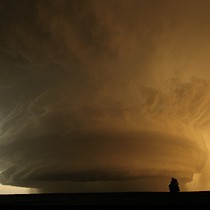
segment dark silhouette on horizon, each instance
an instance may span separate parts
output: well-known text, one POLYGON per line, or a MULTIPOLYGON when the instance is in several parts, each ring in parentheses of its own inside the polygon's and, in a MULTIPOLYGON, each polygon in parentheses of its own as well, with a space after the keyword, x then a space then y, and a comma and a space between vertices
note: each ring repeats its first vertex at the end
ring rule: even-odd
POLYGON ((177 180, 177 178, 176 180, 173 176, 173 179, 172 177, 169 185, 168 185, 170 192, 180 192, 179 184, 177 180))

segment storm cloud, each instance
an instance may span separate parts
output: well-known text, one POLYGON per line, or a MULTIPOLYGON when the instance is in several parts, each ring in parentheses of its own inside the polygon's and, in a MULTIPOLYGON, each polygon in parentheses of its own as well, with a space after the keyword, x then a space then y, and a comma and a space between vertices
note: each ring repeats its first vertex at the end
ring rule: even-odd
MULTIPOLYGON (((195 175, 207 173, 205 168, 208 163, 208 134, 210 118, 210 97, 209 62, 210 47, 208 43, 210 35, 208 26, 210 19, 210 2, 206 0, 179 0, 175 1, 161 0, 61 0, 18 0, 0 0, 0 11, 1 16, 0 41, 0 120, 0 184, 36 188, 41 191, 91 191, 166 190, 171 177, 176 175, 185 190, 185 183, 190 183, 195 175)), ((202 183, 208 182, 204 175, 202 183)), ((197 185, 197 189, 201 189, 204 185, 197 185)))

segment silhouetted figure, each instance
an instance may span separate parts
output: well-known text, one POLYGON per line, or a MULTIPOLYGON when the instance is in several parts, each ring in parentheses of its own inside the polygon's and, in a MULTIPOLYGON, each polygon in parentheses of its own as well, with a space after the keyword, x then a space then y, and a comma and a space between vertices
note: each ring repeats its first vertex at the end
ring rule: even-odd
POLYGON ((172 178, 171 177, 171 181, 169 185, 168 185, 170 192, 180 192, 179 184, 177 180, 178 179, 172 178))

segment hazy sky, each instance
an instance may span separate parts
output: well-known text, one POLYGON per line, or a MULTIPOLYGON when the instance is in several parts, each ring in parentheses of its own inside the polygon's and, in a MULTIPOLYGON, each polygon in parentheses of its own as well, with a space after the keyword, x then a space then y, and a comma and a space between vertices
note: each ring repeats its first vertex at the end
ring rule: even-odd
POLYGON ((180 190, 210 190, 210 162, 208 158, 210 145, 210 36, 210 0, 204 0, 7 0, 0 0, 0 142, 0 193, 8 192, 8 185, 27 188, 10 188, 10 193, 23 192, 77 192, 100 191, 168 191, 168 185, 171 177, 176 177, 180 183, 180 190))

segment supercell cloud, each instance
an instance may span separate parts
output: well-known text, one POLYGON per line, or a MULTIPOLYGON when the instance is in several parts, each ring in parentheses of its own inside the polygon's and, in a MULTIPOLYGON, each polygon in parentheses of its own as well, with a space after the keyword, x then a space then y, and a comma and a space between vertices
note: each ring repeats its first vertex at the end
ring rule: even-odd
POLYGON ((210 81, 209 62, 210 47, 209 43, 210 31, 208 26, 210 19, 210 2, 206 0, 177 1, 155 0, 43 0, 0 0, 0 11, 1 16, 0 43, 0 120, 0 184, 36 188, 43 192, 84 191, 166 190, 171 176, 176 176, 180 181, 182 189, 186 188, 186 183, 195 182, 193 179, 196 174, 202 174, 196 184, 188 188, 202 189, 209 186, 204 174, 208 172, 208 156, 210 112, 210 81))

